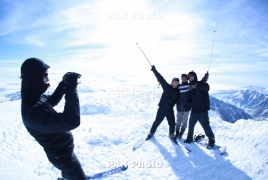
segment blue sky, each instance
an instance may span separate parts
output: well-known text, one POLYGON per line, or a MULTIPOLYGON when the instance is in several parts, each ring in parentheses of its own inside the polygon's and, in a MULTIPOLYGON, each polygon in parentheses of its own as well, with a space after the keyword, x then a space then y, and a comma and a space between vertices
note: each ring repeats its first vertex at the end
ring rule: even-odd
POLYGON ((208 69, 212 48, 214 33, 215 29, 215 36, 214 47, 209 71, 210 75, 209 82, 212 90, 237 88, 249 85, 254 85, 268 88, 266 81, 268 74, 268 0, 242 0, 228 1, 196 0, 192 1, 124 0, 75 1, 31 0, 26 1, 0 0, 0 65, 1 75, 14 73, 18 77, 20 64, 29 57, 38 57, 57 69, 82 72, 90 76, 108 77, 155 83, 155 79, 151 73, 149 65, 136 45, 137 41, 148 58, 156 67, 166 80, 170 81, 175 76, 180 77, 180 74, 195 70, 200 79, 208 69))

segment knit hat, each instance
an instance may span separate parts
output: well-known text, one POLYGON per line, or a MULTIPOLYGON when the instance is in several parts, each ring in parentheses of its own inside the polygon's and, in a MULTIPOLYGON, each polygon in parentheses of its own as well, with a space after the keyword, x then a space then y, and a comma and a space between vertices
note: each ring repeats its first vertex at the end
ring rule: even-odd
POLYGON ((181 74, 181 78, 185 77, 187 80, 188 76, 187 74, 186 74, 181 74))
POLYGON ((180 78, 175 77, 172 79, 172 83, 174 81, 180 82, 179 79, 180 78))

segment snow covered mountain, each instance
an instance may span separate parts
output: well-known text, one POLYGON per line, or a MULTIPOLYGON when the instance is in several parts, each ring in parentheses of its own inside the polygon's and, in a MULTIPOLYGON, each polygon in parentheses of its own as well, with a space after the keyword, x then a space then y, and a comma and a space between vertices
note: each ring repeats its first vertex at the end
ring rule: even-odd
POLYGON ((212 96, 210 96, 210 104, 211 110, 216 112, 221 118, 223 120, 231 123, 235 123, 237 120, 242 119, 251 119, 253 118, 242 109, 238 108, 235 106, 228 103, 222 102, 224 101, 219 100, 212 96))
POLYGON ((262 94, 268 94, 268 89, 266 88, 255 86, 250 86, 252 85, 244 87, 240 88, 243 90, 247 90, 247 89, 255 91, 262 94))
MULTIPOLYGON (((255 119, 259 120, 263 120, 268 119, 268 94, 264 94, 260 93, 260 91, 256 91, 256 89, 260 89, 264 90, 265 89, 253 87, 252 89, 231 90, 218 91, 217 93, 215 93, 211 94, 218 99, 219 99, 225 102, 233 105, 239 108, 243 109, 255 119)), ((266 91, 261 91, 263 92, 265 92, 266 91)))

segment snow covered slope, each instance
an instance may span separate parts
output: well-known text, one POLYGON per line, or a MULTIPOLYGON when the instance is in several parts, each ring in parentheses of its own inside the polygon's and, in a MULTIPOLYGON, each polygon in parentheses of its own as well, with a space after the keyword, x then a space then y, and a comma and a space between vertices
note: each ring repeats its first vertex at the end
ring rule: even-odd
MULTIPOLYGON (((89 81, 83 80, 78 89, 81 103, 81 125, 76 129, 72 131, 75 139, 75 152, 80 160, 86 173, 90 174, 107 170, 122 163, 128 164, 129 168, 124 172, 109 177, 108 179, 121 179, 125 180, 136 179, 165 179, 178 180, 237 179, 241 180, 254 179, 262 180, 268 178, 268 168, 267 133, 268 125, 266 121, 239 120, 233 124, 224 121, 213 111, 209 112, 211 125, 216 137, 216 144, 227 146, 227 153, 222 156, 212 150, 208 150, 193 143, 185 146, 193 151, 188 153, 178 146, 171 142, 167 136, 168 132, 167 121, 164 120, 157 130, 155 137, 145 143, 138 149, 133 151, 132 147, 140 138, 145 138, 155 118, 158 102, 162 91, 157 88, 157 84, 152 86, 146 85, 137 85, 127 82, 113 80, 91 79, 89 81)), ((39 145, 27 132, 22 122, 20 112, 20 100, 9 101, 5 100, 0 102, 1 113, 0 118, 0 174, 1 180, 27 180, 31 179, 38 180, 55 180, 61 173, 49 163, 43 150, 39 145)), ((194 134, 204 133, 201 127, 198 123, 194 134)), ((55 110, 62 111, 64 104, 62 100, 55 110)), ((17 90, 6 91, 15 95, 17 90)), ((6 97, 5 91, 1 91, 2 95, 6 97)), ((4 89, 8 89, 7 85, 4 89)))

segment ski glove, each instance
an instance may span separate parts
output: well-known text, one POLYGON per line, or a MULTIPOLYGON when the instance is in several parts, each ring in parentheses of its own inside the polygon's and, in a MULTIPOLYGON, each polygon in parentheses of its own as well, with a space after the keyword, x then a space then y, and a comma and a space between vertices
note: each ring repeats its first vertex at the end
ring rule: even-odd
POLYGON ((62 80, 59 84, 59 86, 63 88, 63 89, 66 88, 66 83, 63 81, 62 80))
POLYGON ((77 85, 77 78, 78 80, 81 76, 80 74, 73 72, 68 72, 63 76, 62 80, 66 83, 67 87, 69 85, 77 85))
POLYGON ((151 71, 155 71, 156 70, 155 65, 152 65, 151 67, 151 71))
POLYGON ((189 89, 192 90, 196 88, 197 84, 193 84, 189 86, 189 89))
POLYGON ((207 72, 204 76, 201 81, 206 82, 207 82, 209 75, 208 70, 207 72))

